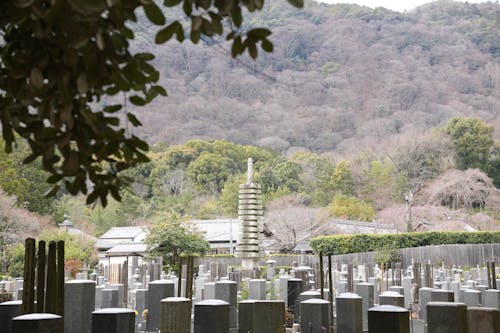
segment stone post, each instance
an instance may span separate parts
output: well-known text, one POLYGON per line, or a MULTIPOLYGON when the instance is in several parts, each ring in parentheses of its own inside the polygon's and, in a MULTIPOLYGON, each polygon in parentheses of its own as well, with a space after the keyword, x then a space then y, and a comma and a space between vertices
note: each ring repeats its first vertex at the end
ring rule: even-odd
POLYGON ((194 307, 195 314, 194 319, 194 333, 229 333, 229 303, 216 299, 213 300, 206 300, 196 303, 194 307))
POLYGON ((54 314, 44 313, 33 313, 19 316, 12 319, 12 332, 27 333, 64 333, 64 326, 62 317, 54 314))
POLYGON ((410 333, 409 316, 409 311, 405 308, 389 305, 382 305, 369 309, 368 314, 368 333, 410 333))
POLYGON ((135 292, 135 310, 138 312, 135 319, 139 320, 142 318, 142 314, 145 309, 147 308, 148 304, 148 290, 146 289, 136 289, 135 292))
POLYGON ((302 302, 309 299, 321 299, 321 293, 317 291, 311 290, 310 290, 302 292, 298 297, 298 299, 296 302, 296 311, 298 315, 298 316, 295 317, 295 322, 300 322, 301 310, 301 305, 300 307, 301 302, 302 302))
POLYGON ((147 328, 150 331, 154 331, 160 329, 160 308, 161 300, 170 297, 174 297, 174 283, 169 280, 156 280, 149 283, 148 300, 148 305, 147 328))
POLYGON ((160 332, 165 333, 190 333, 191 327, 191 306, 192 304, 190 299, 181 297, 172 297, 161 300, 161 307, 160 332))
POLYGON ((429 302, 427 305, 427 317, 428 333, 467 333, 468 327, 467 322, 466 305, 462 303, 440 302, 429 302))
POLYGON ((22 315, 22 301, 8 301, 6 302, 0 303, 0 327, 2 328, 2 332, 9 333, 13 333, 12 328, 12 318, 22 315))
POLYGON ((78 333, 91 333, 91 328, 92 312, 95 311, 95 291, 96 283, 91 280, 73 280, 65 283, 65 287, 64 314, 65 312, 64 328, 65 332, 78 333))
POLYGON ((337 312, 336 326, 337 328, 336 333, 363 333, 362 308, 363 299, 356 294, 350 293, 343 293, 336 297, 336 314, 337 312))
POLYGON ((135 314, 134 310, 130 309, 120 308, 110 308, 94 311, 92 314, 92 333, 135 333, 135 314))
POLYGON ((304 301, 300 303, 301 311, 302 311, 300 323, 301 333, 310 333, 325 332, 329 332, 331 328, 330 313, 329 308, 331 303, 322 299, 310 299, 304 301))

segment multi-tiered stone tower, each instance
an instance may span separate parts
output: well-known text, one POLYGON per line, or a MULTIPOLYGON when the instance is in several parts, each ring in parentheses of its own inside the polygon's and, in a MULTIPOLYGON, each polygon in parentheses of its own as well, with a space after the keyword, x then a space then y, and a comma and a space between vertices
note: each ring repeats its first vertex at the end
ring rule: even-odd
POLYGON ((262 253, 261 242, 261 234, 263 217, 262 200, 262 192, 261 185, 253 182, 253 163, 252 158, 248 158, 248 163, 247 180, 246 184, 241 184, 239 190, 239 197, 238 216, 240 229, 236 251, 236 256, 242 259, 242 263, 243 269, 252 269, 258 267, 258 261, 262 253))

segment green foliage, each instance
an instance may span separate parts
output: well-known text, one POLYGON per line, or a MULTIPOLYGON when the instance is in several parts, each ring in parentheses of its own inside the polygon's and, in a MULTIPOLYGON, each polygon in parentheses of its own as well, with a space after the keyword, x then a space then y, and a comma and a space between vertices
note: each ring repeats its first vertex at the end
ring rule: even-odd
POLYGON ((490 152, 493 147, 494 142, 493 137, 494 127, 477 118, 464 118, 456 117, 449 122, 445 128, 446 133, 451 137, 454 151, 457 168, 463 170, 470 168, 478 168, 488 173, 490 167, 489 164, 490 152))
POLYGON ((187 169, 187 174, 199 188, 202 191, 209 193, 214 193, 219 192, 223 187, 225 182, 233 175, 240 172, 237 162, 230 158, 221 156, 214 153, 203 152, 196 160, 191 163, 187 169))
MULTIPOLYGON (((32 1, 4 1, 0 3, 0 89, 3 93, 0 97, 2 132, 8 153, 12 151, 16 133, 29 143, 32 153, 25 161, 30 162, 41 156, 43 168, 50 173, 49 182, 56 184, 50 194, 56 195, 61 184, 71 194, 86 193, 88 204, 99 200, 105 207, 108 194, 118 201, 121 197, 119 190, 125 181, 117 176, 119 172, 149 159, 145 155, 148 145, 123 127, 117 113, 124 105, 103 103, 107 96, 124 95, 133 106, 144 106, 160 95, 166 96, 166 90, 158 84, 160 72, 151 64, 155 57, 150 53, 133 53, 130 46, 135 37, 129 26, 138 20, 137 13, 143 10, 147 19, 159 29, 156 33, 155 42, 160 45, 175 37, 181 43, 188 32, 191 42, 196 43, 203 37, 223 36, 232 43, 231 54, 235 57, 247 51, 252 58, 256 58, 259 44, 264 51, 271 52, 274 46, 267 37, 272 33, 267 29, 258 28, 242 31, 243 9, 252 12, 263 9, 264 1, 256 0, 228 3, 224 1, 168 1, 160 8, 155 1, 125 0, 121 1, 55 0, 50 2, 36 0, 32 1), (164 13, 176 11, 172 7, 182 8, 182 16, 189 20, 187 31, 180 20, 166 20, 164 13)), ((142 125, 134 114, 125 110, 127 123, 134 127, 142 125)), ((292 5, 302 7, 302 0, 289 0, 292 5)))
POLYGON ((95 241, 91 239, 86 236, 72 235, 64 231, 57 230, 59 231, 45 231, 40 234, 39 239, 46 241, 47 245, 51 241, 56 241, 63 240, 65 243, 65 260, 78 260, 89 265, 90 266, 94 266, 98 260, 97 255, 95 251, 94 246, 95 241))
POLYGON ((401 262, 401 255, 397 249, 394 249, 386 248, 377 252, 374 256, 374 260, 377 264, 381 265, 383 264, 401 262))
POLYGON ((477 244, 500 243, 500 232, 410 232, 412 233, 390 234, 371 234, 339 235, 321 236, 311 240, 310 245, 316 253, 322 252, 324 254, 344 254, 386 250, 387 249, 395 249, 416 247, 432 245, 451 244, 477 244))
POLYGON ((343 160, 336 165, 330 180, 331 185, 335 193, 350 196, 354 195, 355 191, 355 185, 352 173, 350 167, 350 162, 343 160))
POLYGON ((329 207, 330 215, 337 218, 341 218, 353 220, 366 221, 372 221, 375 215, 375 211, 373 207, 367 203, 362 202, 356 198, 340 194, 335 196, 330 206, 329 207))
POLYGON ((219 200, 219 204, 223 211, 226 216, 233 217, 237 217, 238 213, 239 185, 245 183, 246 179, 245 174, 239 174, 231 178, 225 183, 220 195, 219 200))
POLYGON ((7 246, 5 250, 4 262, 2 266, 2 273, 6 273, 8 275, 12 277, 19 277, 23 276, 24 262, 24 256, 25 252, 23 244, 18 243, 18 244, 7 246))
POLYGON ((203 234, 196 229, 186 221, 182 221, 178 215, 174 214, 163 214, 156 217, 156 223, 150 229, 146 241, 150 250, 151 256, 163 256, 172 264, 177 264, 179 255, 203 255, 209 251, 210 247, 209 243, 205 240, 203 234))

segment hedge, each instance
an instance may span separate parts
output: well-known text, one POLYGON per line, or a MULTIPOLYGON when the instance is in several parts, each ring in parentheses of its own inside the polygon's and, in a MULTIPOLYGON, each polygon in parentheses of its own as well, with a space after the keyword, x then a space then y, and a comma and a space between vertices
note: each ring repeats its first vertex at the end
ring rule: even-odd
POLYGON ((500 232, 410 232, 412 233, 388 234, 366 234, 344 235, 333 235, 316 237, 311 240, 310 244, 315 253, 321 252, 326 255, 357 253, 393 249, 417 247, 433 245, 452 244, 473 244, 500 243, 500 232))

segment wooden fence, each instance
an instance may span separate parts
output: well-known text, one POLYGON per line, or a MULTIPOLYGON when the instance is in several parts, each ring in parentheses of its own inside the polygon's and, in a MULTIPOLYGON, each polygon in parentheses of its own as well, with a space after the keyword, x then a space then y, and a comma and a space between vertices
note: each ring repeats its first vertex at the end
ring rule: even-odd
MULTIPOLYGON (((404 267, 411 264, 412 258, 415 262, 437 264, 442 262, 447 266, 455 265, 465 267, 473 267, 477 265, 485 265, 487 261, 500 262, 500 243, 492 244, 457 244, 439 245, 411 248, 399 249, 404 267)), ((318 256, 310 254, 303 255, 269 255, 261 260, 260 264, 265 266, 265 261, 271 259, 277 261, 276 266, 293 266, 294 263, 315 267, 319 261, 318 256)), ((376 252, 359 253, 332 256, 335 264, 364 264, 373 265, 376 252)), ((205 257, 203 258, 198 258, 198 264, 203 264, 209 267, 211 263, 217 262, 218 264, 228 266, 241 266, 241 259, 230 257, 205 257)))

